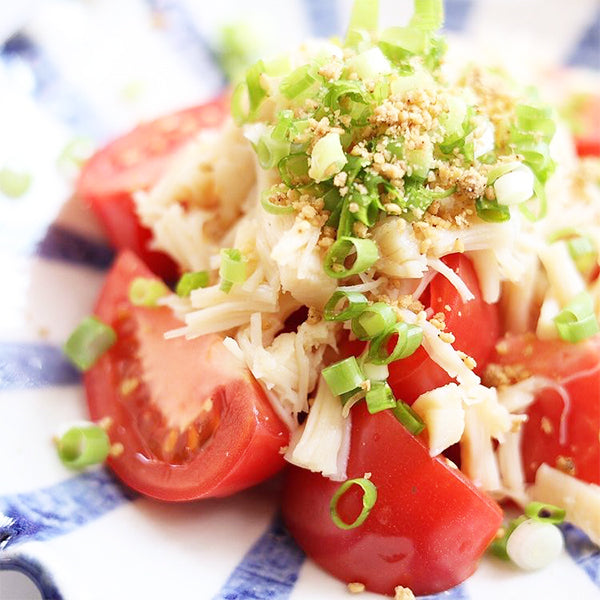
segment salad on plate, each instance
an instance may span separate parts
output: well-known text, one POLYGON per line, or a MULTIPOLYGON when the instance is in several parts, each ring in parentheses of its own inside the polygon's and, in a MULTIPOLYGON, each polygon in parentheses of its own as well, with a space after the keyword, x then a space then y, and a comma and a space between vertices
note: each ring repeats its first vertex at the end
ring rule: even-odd
POLYGON ((145 123, 95 153, 82 168, 75 191, 99 218, 118 253, 93 310, 66 341, 65 353, 82 370, 91 423, 72 427, 57 439, 58 453, 66 465, 79 469, 105 460, 123 483, 154 499, 177 502, 229 495, 259 483, 285 468, 281 508, 286 527, 307 556, 354 591, 368 590, 404 599, 448 590, 472 575, 486 550, 527 570, 545 567, 563 550, 560 523, 566 519, 600 543, 600 162, 594 156, 592 118, 576 141, 563 120, 535 88, 521 86, 506 70, 446 54, 442 0, 416 0, 409 24, 379 29, 377 0, 356 0, 345 40, 308 41, 293 52, 254 63, 229 96, 145 123))

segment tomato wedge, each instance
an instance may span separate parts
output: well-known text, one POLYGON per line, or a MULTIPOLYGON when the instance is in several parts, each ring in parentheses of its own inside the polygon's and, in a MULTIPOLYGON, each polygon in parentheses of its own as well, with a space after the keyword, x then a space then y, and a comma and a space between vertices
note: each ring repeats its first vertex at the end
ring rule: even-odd
POLYGON ((140 125, 128 133, 113 141, 93 155, 83 167, 76 185, 76 194, 91 207, 103 226, 112 244, 118 249, 130 249, 143 258, 153 271, 166 279, 174 279, 178 272, 175 264, 166 254, 149 249, 152 233, 140 224, 135 212, 132 194, 137 191, 150 189, 164 173, 174 153, 190 140, 202 129, 219 125, 224 121, 228 111, 227 99, 220 98, 205 104, 185 109, 140 125))
POLYGON ((529 419, 524 425, 522 446, 523 464, 527 481, 533 482, 541 462, 559 468, 585 481, 600 485, 600 336, 577 344, 558 341, 540 341, 532 334, 519 335, 508 335, 498 345, 499 350, 492 362, 523 371, 528 375, 537 375, 553 380, 562 387, 569 404, 565 407, 565 399, 557 389, 550 387, 541 390, 527 412, 529 419), (564 426, 561 436, 561 422, 564 426))
POLYGON ((109 459, 109 463, 119 478, 137 491, 161 500, 178 501, 227 495, 257 483, 273 474, 284 465, 279 449, 287 443, 288 432, 274 412, 263 391, 244 365, 224 347, 220 335, 208 335, 189 340, 182 338, 164 340, 164 333, 182 325, 167 308, 134 307, 128 300, 129 285, 134 277, 154 277, 133 253, 125 251, 119 255, 107 278, 95 311, 98 317, 115 329, 119 340, 85 375, 84 381, 91 419, 98 420, 108 416, 112 421, 109 433, 112 442, 122 444, 124 452, 109 459))
MULTIPOLYGON (((477 363, 476 373, 481 374, 501 333, 500 318, 497 305, 488 304, 483 301, 476 273, 471 261, 465 255, 455 254, 444 257, 443 261, 460 276, 475 297, 468 302, 463 302, 455 287, 442 275, 436 275, 422 299, 426 307, 430 307, 434 313, 443 313, 445 317, 446 329, 456 337, 454 347, 474 358, 477 363)), ((389 383, 397 397, 411 404, 423 393, 448 383, 452 380, 445 371, 429 358, 425 350, 421 347, 412 355, 389 365, 389 383)), ((344 350, 345 354, 360 354, 365 346, 362 342, 350 342, 344 350)))
MULTIPOLYGON (((393 595, 395 585, 410 587, 416 595, 435 593, 455 586, 473 573, 480 557, 496 533, 502 519, 502 510, 493 500, 480 491, 458 470, 448 465, 443 458, 431 458, 425 445, 406 430, 388 410, 371 416, 362 402, 352 409, 353 416, 351 446, 347 478, 359 478, 368 473, 377 490, 377 501, 363 524, 351 530, 339 529, 330 517, 330 501, 340 484, 308 471, 294 467, 288 472, 283 497, 283 515, 291 534, 312 559, 324 569, 345 582, 363 582, 370 591, 393 595)), ((338 501, 337 512, 345 523, 353 523, 362 508, 362 494, 355 485, 338 501)))

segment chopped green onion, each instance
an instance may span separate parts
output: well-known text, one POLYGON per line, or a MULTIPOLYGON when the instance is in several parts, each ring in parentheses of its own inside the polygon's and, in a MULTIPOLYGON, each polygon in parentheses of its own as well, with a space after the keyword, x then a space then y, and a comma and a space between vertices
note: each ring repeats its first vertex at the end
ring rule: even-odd
POLYGON ((364 382, 364 376, 362 373, 355 357, 351 356, 327 367, 322 370, 322 374, 328 386, 333 394, 338 396, 356 389, 364 382))
POLYGON ((528 571, 541 569, 547 566, 560 555, 564 547, 564 540, 561 530, 551 523, 531 519, 527 519, 516 527, 508 538, 506 546, 506 552, 511 561, 521 568, 528 571))
POLYGON ((559 524, 564 521, 566 514, 566 510, 557 506, 540 502, 530 502, 525 508, 525 515, 534 520, 554 524, 559 524))
POLYGON ((402 322, 398 322, 383 333, 371 341, 368 350, 368 359, 375 364, 388 364, 395 361, 412 355, 420 345, 422 340, 422 329, 418 326, 402 322), (388 352, 389 343, 393 336, 397 336, 396 342, 391 352, 388 352))
POLYGON ((319 182, 329 179, 341 171, 347 161, 345 154, 341 145, 339 133, 330 132, 316 142, 312 151, 309 171, 308 174, 314 181, 319 182))
POLYGON ((483 221, 496 223, 508 221, 510 218, 510 211, 508 206, 498 204, 495 200, 488 200, 484 198, 480 198, 476 200, 476 208, 477 214, 483 221))
POLYGON ((392 70, 390 63, 379 47, 374 47, 359 54, 350 61, 350 68, 363 80, 369 80, 373 81, 382 75, 389 74, 392 70))
POLYGON ((274 140, 281 141, 289 139, 289 134, 293 127, 294 117, 293 111, 285 109, 280 111, 277 116, 277 123, 273 128, 271 136, 274 140))
POLYGON ((503 175, 511 172, 522 166, 522 163, 518 161, 511 161, 513 162, 504 163, 497 165, 493 168, 492 168, 488 174, 487 180, 487 184, 491 185, 499 178, 503 175))
POLYGON ((417 413, 409 405, 404 402, 399 400, 396 406, 392 411, 397 420, 411 433, 414 435, 420 434, 425 428, 425 424, 417 413))
POLYGON ((530 200, 519 205, 519 209, 527 219, 533 222, 540 220, 547 214, 547 199, 544 184, 536 177, 534 180, 533 189, 534 193, 530 200), (530 210, 530 205, 532 205, 537 209, 535 213, 530 210))
POLYGON ((510 561, 510 558, 506 550, 508 539, 518 525, 519 525, 528 519, 523 515, 515 519, 511 520, 505 529, 504 534, 500 537, 493 540, 489 548, 492 553, 497 557, 505 561, 510 561))
POLYGON ((280 92, 289 99, 292 100, 304 93, 312 87, 317 80, 317 76, 315 73, 315 66, 310 64, 305 64, 295 70, 286 77, 283 80, 280 85, 280 92))
POLYGON ((368 306, 368 302, 366 298, 363 294, 356 292, 350 292, 338 290, 331 297, 324 308, 324 319, 327 321, 345 321, 353 318, 357 316, 368 306))
POLYGON ((223 71, 230 81, 236 82, 240 77, 256 55, 259 47, 263 41, 263 39, 259 32, 245 21, 230 23, 223 26, 220 32, 220 42, 218 52, 218 59, 223 71))
POLYGON ((586 236, 578 236, 567 241, 567 246, 570 254, 578 269, 584 276, 588 276, 596 265, 598 256, 598 252, 594 244, 593 240, 586 236))
POLYGON ((575 297, 554 319, 559 335, 562 339, 571 343, 576 343, 591 337, 600 331, 600 327, 594 311, 594 305, 592 297, 586 292, 582 292, 575 297))
POLYGON ((282 181, 289 187, 293 189, 306 184, 311 180, 308 178, 309 166, 309 158, 307 154, 303 153, 294 153, 282 158, 278 165, 278 167, 282 181))
POLYGON ((531 198, 534 193, 535 176, 529 167, 525 165, 520 165, 515 168, 498 176, 493 184, 496 200, 498 204, 507 206, 520 204, 531 198))
POLYGON ((249 68, 246 74, 246 83, 248 94, 250 114, 254 114, 264 99, 267 95, 266 90, 262 87, 261 78, 262 75, 265 71, 265 65, 263 61, 259 59, 253 66, 249 68))
POLYGON ((88 316, 83 319, 69 337, 64 347, 65 354, 74 365, 81 371, 86 371, 92 367, 96 362, 116 341, 117 337, 115 331, 95 316, 88 316))
POLYGON ((57 159, 57 165, 62 168, 72 169, 73 168, 80 168, 92 154, 94 146, 92 141, 88 138, 79 136, 74 138, 67 143, 57 159))
POLYGON ((264 169, 269 169, 275 167, 283 157, 289 155, 291 146, 289 141, 277 139, 273 138, 273 131, 263 134, 258 141, 256 148, 256 153, 260 166, 264 169))
POLYGON ((344 482, 336 491, 331 500, 330 505, 330 511, 331 517, 335 525, 341 529, 347 530, 359 527, 365 521, 377 500, 377 488, 371 481, 365 478, 355 478, 344 482), (352 523, 348 523, 342 520, 337 511, 337 504, 342 495, 354 485, 358 486, 363 490, 362 503, 363 507, 360 513, 352 523))
POLYGON ((273 194, 273 190, 269 189, 263 191, 261 195, 261 205, 266 212, 277 215, 290 214, 294 213, 294 209, 295 210, 291 204, 287 205, 274 203, 272 200, 273 194))
POLYGON ((373 382, 379 382, 387 380, 389 376, 389 370, 387 365, 379 365, 368 362, 366 353, 363 353, 359 358, 359 364, 365 377, 373 382))
POLYGON ((60 459, 65 466, 74 469, 81 469, 86 467, 104 462, 110 452, 111 446, 110 440, 106 430, 99 426, 94 424, 84 426, 72 427, 56 441, 58 454, 60 459))
POLYGON ((393 308, 384 302, 377 302, 370 306, 364 308, 361 313, 352 319, 352 330, 355 336, 361 340, 369 340, 378 336, 393 326, 396 322, 396 315, 393 308))
POLYGON ((248 97, 248 88, 245 82, 241 82, 235 87, 231 97, 231 112, 234 122, 239 126, 246 122, 249 116, 247 109, 244 105, 247 101, 248 97))
POLYGON ((234 284, 243 283, 246 279, 246 275, 247 260, 238 249, 224 249, 220 250, 221 262, 219 273, 221 280, 220 290, 228 294, 234 284))
POLYGON ((409 26, 428 31, 436 31, 441 27, 444 21, 444 7, 443 0, 414 0, 414 13, 410 21, 409 26))
POLYGON ((129 287, 129 299, 132 304, 136 306, 140 306, 153 307, 157 306, 157 300, 165 296, 169 293, 169 288, 161 281, 153 278, 135 277, 129 287))
POLYGON ((359 46, 360 42, 368 40, 367 34, 371 34, 377 32, 379 19, 379 0, 355 0, 352 9, 346 40, 346 45, 353 47, 359 46))
MULTIPOLYGON (((391 27, 386 29, 382 32, 378 46, 386 57, 393 63, 397 65, 405 63, 412 55, 425 53, 428 41, 428 35, 424 31, 410 27, 391 27)), ((394 85, 394 93, 399 93, 394 85)))
POLYGON ((175 291, 178 296, 183 297, 189 296, 192 291, 199 288, 204 288, 208 286, 209 282, 209 273, 206 271, 199 271, 197 272, 188 272, 183 274, 177 283, 175 291))
POLYGON ((0 169, 0 192, 8 197, 15 198, 23 196, 28 190, 32 182, 32 175, 29 173, 4 167, 5 168, 0 169))
POLYGON ((381 411, 395 408, 397 404, 393 393, 387 382, 375 382, 371 384, 371 389, 366 394, 365 399, 367 404, 367 408, 370 414, 374 414, 381 411))
POLYGON ((343 236, 334 242, 327 253, 325 258, 324 267, 325 272, 331 277, 339 279, 362 273, 372 266, 379 258, 378 250, 376 245, 372 240, 356 238, 348 236, 343 236), (355 260, 351 266, 346 266, 346 261, 353 256, 355 260))

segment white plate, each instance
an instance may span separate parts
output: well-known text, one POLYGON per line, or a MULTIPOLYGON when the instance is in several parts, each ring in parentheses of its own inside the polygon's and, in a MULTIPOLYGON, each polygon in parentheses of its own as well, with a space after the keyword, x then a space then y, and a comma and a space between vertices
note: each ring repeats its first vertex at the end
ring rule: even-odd
MULTIPOLYGON (((77 475, 65 471, 55 456, 51 438, 61 424, 86 416, 79 375, 63 359, 59 347, 78 320, 90 311, 111 256, 92 218, 75 202, 66 202, 72 185, 54 164, 66 142, 76 134, 90 136, 98 143, 144 118, 213 96, 225 83, 211 53, 219 25, 246 16, 277 33, 266 37, 268 50, 281 48, 306 36, 340 32, 349 12, 349 2, 306 0, 295 2, 258 1, 249 3, 226 1, 216 3, 155 0, 74 2, 55 0, 37 4, 24 30, 10 40, 0 55, 0 163, 25 167, 35 178, 28 195, 16 200, 0 197, 0 270, 3 284, 0 300, 0 435, 2 473, 0 486, 0 597, 5 599, 36 597, 2 569, 19 569, 34 579, 44 597, 73 599, 168 598, 270 598, 274 599, 347 598, 345 586, 324 574, 301 554, 282 528, 277 513, 278 480, 228 499, 173 506, 153 502, 128 493, 104 469, 77 475)), ((506 41, 509 31, 528 46, 531 54, 557 62, 599 61, 597 39, 584 35, 598 16, 596 0, 511 2, 448 2, 448 24, 453 30, 463 29, 489 46, 494 38, 506 41)), ((548 572, 526 574, 487 557, 470 581, 439 597, 489 600, 513 598, 598 598, 600 586, 600 552, 575 529, 566 527, 567 551, 548 572)), ((400 4, 382 1, 385 22, 399 22, 411 10, 408 0, 400 4)))

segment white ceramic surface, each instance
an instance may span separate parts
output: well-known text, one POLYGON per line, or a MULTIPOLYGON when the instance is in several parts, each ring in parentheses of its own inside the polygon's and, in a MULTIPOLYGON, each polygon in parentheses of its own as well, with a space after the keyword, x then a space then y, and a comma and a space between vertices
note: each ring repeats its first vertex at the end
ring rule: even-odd
MULTIPOLYGON (((111 256, 94 221, 77 202, 68 201, 72 184, 55 165, 64 144, 75 135, 89 136, 98 144, 143 118, 212 97, 225 83, 211 53, 220 25, 245 17, 273 32, 264 43, 269 50, 282 48, 306 36, 342 32, 350 2, 307 0, 292 2, 264 0, 253 2, 172 0, 46 0, 27 15, 13 13, 15 27, 29 19, 0 53, 0 163, 20 166, 33 174, 33 186, 22 199, 0 198, 0 270, 3 280, 0 307, 0 599, 35 598, 14 575, 7 576, 1 569, 18 568, 36 580, 44 597, 65 599, 260 598, 304 600, 315 598, 348 598, 344 585, 324 574, 301 554, 282 530, 277 515, 277 480, 227 499, 171 507, 129 494, 102 469, 79 475, 65 471, 56 457, 50 438, 63 423, 85 417, 84 399, 77 374, 62 359, 59 347, 80 318, 89 312, 111 256)), ((454 0, 448 3, 448 25, 490 45, 492 38, 506 43, 509 32, 529 47, 531 54, 558 62, 594 61, 594 41, 579 44, 600 14, 597 0, 516 2, 454 0)), ((574 598, 588 600, 600 597, 600 552, 574 529, 567 528, 567 550, 552 568, 540 573, 525 573, 489 558, 469 581, 439 598, 485 600, 574 598)), ((384 22, 399 22, 410 12, 410 2, 382 1, 384 22)))

